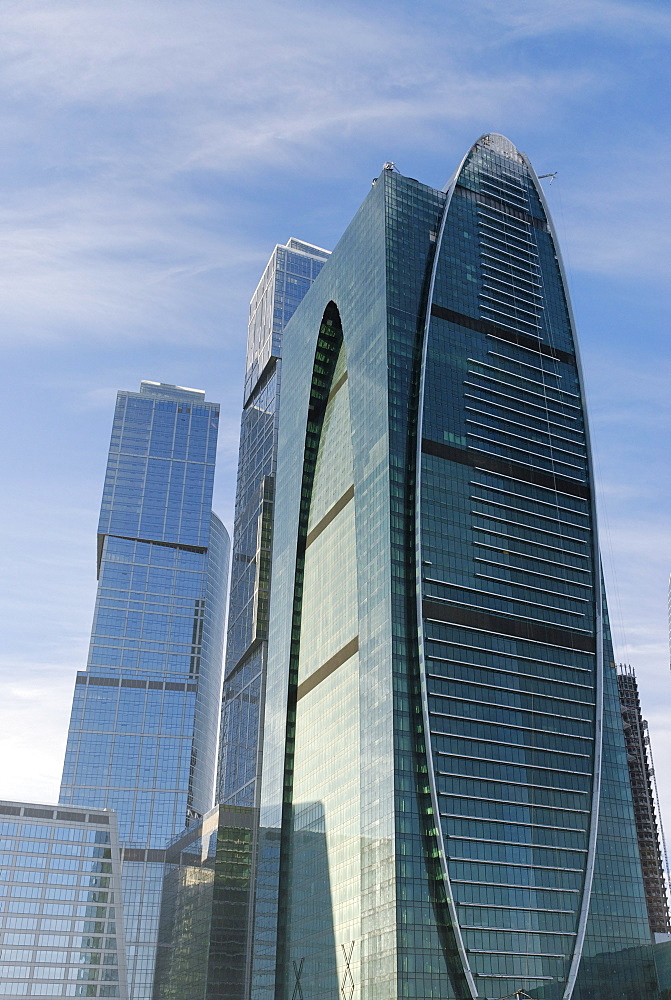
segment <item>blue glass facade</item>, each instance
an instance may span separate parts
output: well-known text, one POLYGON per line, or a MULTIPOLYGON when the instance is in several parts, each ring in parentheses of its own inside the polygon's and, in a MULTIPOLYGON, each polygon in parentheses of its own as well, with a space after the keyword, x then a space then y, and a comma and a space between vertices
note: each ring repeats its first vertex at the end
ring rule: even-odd
POLYGON ((94 997, 128 999, 120 885, 120 854, 115 813, 111 812, 77 811, 40 804, 0 801, 0 997, 94 997))
POLYGON ((130 994, 134 1000, 151 996, 164 850, 168 840, 211 808, 214 784, 229 543, 226 529, 211 510, 219 405, 207 402, 200 391, 144 381, 138 393, 118 393, 99 527, 99 581, 87 670, 77 676, 60 798, 63 804, 116 809, 123 855, 123 885, 130 994))
POLYGON ((283 246, 277 245, 251 300, 236 498, 225 676, 222 705, 220 755, 216 801, 248 806, 256 805, 259 758, 260 709, 265 676, 270 595, 270 565, 279 396, 280 391, 282 331, 328 258, 329 252, 292 238, 283 246))
POLYGON ((606 1000, 605 965, 646 998, 657 991, 599 556, 584 396, 569 300, 555 237, 539 183, 527 159, 506 138, 490 134, 475 144, 443 192, 385 169, 285 331, 276 485, 257 896, 253 996, 387 1000, 395 997, 492 1000, 521 990, 543 1000, 606 1000))

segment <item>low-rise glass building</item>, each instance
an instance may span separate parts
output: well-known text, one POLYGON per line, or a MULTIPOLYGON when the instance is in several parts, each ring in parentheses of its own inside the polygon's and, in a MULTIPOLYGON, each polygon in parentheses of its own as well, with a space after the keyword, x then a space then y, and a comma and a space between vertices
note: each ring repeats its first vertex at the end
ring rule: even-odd
POLYGON ((107 997, 128 1000, 120 883, 120 857, 116 817, 113 811, 73 810, 62 807, 4 801, 0 802, 0 998, 27 997, 107 997))
POLYGON ((168 847, 162 899, 154 994, 156 1000, 245 1000, 249 978, 250 890, 252 871, 252 854, 257 811, 249 807, 219 805, 168 847))

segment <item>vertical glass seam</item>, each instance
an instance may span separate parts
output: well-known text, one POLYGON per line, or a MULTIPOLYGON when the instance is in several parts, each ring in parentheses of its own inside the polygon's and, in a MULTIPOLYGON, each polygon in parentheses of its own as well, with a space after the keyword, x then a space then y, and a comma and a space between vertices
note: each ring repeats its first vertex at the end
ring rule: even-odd
POLYGON ((440 815, 431 742, 431 729, 429 715, 428 694, 426 685, 422 596, 421 500, 422 450, 425 378, 431 310, 441 246, 455 185, 469 153, 462 160, 452 179, 445 188, 446 198, 439 231, 436 238, 433 263, 427 297, 421 360, 416 448, 415 523, 416 553, 415 563, 418 636, 418 651, 425 747, 431 802, 439 833, 439 859, 453 931, 464 974, 473 1000, 477 998, 477 989, 467 956, 455 905, 449 875, 440 815))
POLYGON ((566 274, 557 237, 547 201, 534 169, 525 153, 520 153, 531 178, 544 210, 562 281, 573 341, 579 385, 582 399, 587 465, 591 497, 590 501, 593 541, 596 657, 595 662, 596 683, 595 734, 591 817, 587 861, 580 914, 572 959, 563 1000, 571 999, 580 967, 590 907, 597 848, 600 805, 603 746, 604 679, 603 620, 603 582, 599 547, 597 513, 594 491, 593 461, 583 374, 575 321, 566 274))

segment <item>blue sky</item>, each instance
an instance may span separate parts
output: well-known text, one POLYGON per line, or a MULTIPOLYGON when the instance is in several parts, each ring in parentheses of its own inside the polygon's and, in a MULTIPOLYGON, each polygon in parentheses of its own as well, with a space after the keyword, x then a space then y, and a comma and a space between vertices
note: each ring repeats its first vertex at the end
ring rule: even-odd
POLYGON ((668 279, 671 224, 668 74, 671 13, 667 4, 602 0, 436 0, 351 3, 302 0, 80 2, 6 0, 2 7, 0 147, 3 198, 0 207, 0 335, 4 357, 2 463, 5 474, 0 531, 3 559, 0 701, 0 798, 56 799, 75 671, 85 665, 95 586, 95 533, 115 392, 147 378, 202 388, 223 404, 216 509, 231 524, 248 300, 273 246, 292 235, 332 249, 386 159, 395 160, 401 172, 440 188, 474 140, 485 131, 502 131, 529 155, 538 172, 558 171, 548 195, 567 263, 583 352, 600 491, 602 538, 617 657, 637 667, 671 835, 671 689, 666 618, 666 587, 671 564, 671 416, 668 279))

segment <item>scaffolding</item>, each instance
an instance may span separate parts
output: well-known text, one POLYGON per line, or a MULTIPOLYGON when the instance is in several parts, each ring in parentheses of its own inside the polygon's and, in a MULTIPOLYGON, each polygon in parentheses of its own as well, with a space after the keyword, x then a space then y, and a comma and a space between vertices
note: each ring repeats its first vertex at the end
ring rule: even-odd
POLYGON ((652 935, 671 933, 671 926, 667 895, 668 861, 662 825, 647 722, 642 717, 638 687, 634 669, 629 665, 620 664, 618 668, 618 686, 630 780, 648 916, 652 935))

